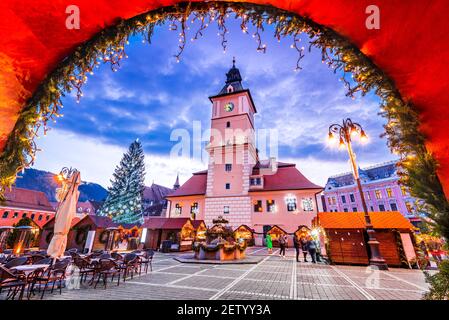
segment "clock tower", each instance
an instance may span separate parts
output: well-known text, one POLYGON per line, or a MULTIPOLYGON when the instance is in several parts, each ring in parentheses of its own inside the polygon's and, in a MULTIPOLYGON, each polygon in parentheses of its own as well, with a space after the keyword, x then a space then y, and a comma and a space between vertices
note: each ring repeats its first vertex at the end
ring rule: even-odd
POLYGON ((244 89, 242 83, 242 76, 236 67, 234 58, 232 68, 227 72, 225 84, 219 93, 209 98, 212 103, 211 130, 210 140, 206 148, 209 154, 209 160, 206 191, 205 216, 206 224, 211 224, 213 219, 221 215, 229 221, 231 225, 237 226, 243 224, 249 224, 251 220, 251 201, 248 194, 250 177, 253 167, 259 159, 255 145, 254 114, 257 112, 249 89, 244 89))

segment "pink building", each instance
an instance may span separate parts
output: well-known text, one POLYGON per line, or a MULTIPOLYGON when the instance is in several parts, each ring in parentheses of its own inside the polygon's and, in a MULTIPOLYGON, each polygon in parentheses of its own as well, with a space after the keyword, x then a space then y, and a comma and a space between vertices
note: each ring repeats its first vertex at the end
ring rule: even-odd
MULTIPOLYGON (((395 160, 359 170, 363 190, 368 210, 372 212, 375 211, 398 211, 414 223, 420 222, 416 206, 416 199, 410 196, 406 188, 399 185, 395 160)), ((363 212, 360 196, 351 173, 346 173, 330 177, 327 181, 324 192, 324 199, 325 211, 332 212, 363 212)))
POLYGON ((207 225, 211 225, 213 219, 221 215, 227 219, 234 228, 245 225, 255 230, 255 243, 260 245, 265 234, 272 226, 276 225, 288 233, 294 233, 301 226, 311 227, 312 220, 317 214, 316 194, 321 192, 323 188, 311 182, 296 168, 295 164, 279 162, 274 158, 261 160, 255 145, 254 122, 254 115, 257 111, 249 89, 244 89, 241 83, 242 79, 239 71, 234 64, 227 74, 226 84, 218 94, 209 98, 212 103, 211 136, 206 148, 209 154, 209 164, 207 170, 196 173, 178 189, 166 197, 169 201, 168 217, 187 217, 204 220, 207 225))

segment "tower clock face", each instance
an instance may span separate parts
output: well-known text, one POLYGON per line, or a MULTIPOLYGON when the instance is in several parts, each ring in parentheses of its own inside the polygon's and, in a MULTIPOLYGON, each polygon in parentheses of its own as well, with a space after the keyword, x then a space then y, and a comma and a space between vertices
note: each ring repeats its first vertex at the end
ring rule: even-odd
POLYGON ((234 104, 231 102, 229 102, 225 104, 224 109, 227 112, 231 112, 234 108, 234 104))

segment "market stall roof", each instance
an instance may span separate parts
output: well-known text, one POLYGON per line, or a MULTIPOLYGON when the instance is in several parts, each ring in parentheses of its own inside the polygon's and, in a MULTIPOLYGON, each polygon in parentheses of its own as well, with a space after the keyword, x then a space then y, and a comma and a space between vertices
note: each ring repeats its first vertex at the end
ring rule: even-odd
MULTIPOLYGON (((46 222, 42 224, 42 228, 46 228, 51 225, 50 224, 54 223, 55 217, 53 217, 47 221, 46 222)), ((70 229, 71 228, 72 228, 82 219, 79 217, 74 217, 72 220, 70 229)))
POLYGON ((131 229, 139 225, 134 224, 120 224, 113 222, 111 218, 103 216, 91 215, 86 215, 86 216, 82 218, 74 224, 72 222, 72 224, 71 228, 83 222, 84 223, 85 221, 89 221, 97 227, 100 228, 104 229, 114 227, 122 227, 125 229, 131 229))
MULTIPOLYGON (((315 219, 314 224, 326 229, 364 229, 366 226, 364 214, 363 212, 320 212, 315 219)), ((369 212, 372 224, 375 229, 402 229, 411 230, 415 229, 408 219, 403 216, 399 211, 386 211, 384 212, 369 212)))
MULTIPOLYGON (((440 179, 445 187, 446 195, 449 195, 449 139, 447 139, 447 129, 449 125, 449 96, 447 92, 447 76, 449 72, 448 56, 449 52, 449 20, 446 16, 449 8, 447 0, 424 1, 420 0, 400 1, 378 0, 374 3, 380 8, 381 27, 377 30, 371 30, 365 27, 365 22, 368 16, 366 9, 372 2, 365 0, 356 1, 338 0, 310 0, 306 1, 286 0, 251 0, 247 2, 270 5, 306 16, 315 22, 331 28, 351 41, 393 80, 405 100, 410 100, 418 107, 422 124, 421 128, 427 137, 427 146, 441 165, 438 172, 440 179)), ((0 151, 3 150, 9 135, 13 130, 18 114, 46 76, 79 45, 90 39, 101 30, 116 23, 121 19, 127 19, 150 10, 178 3, 181 0, 132 0, 122 1, 100 0, 76 0, 81 13, 81 29, 69 29, 65 27, 67 2, 62 0, 47 0, 33 1, 11 0, 0 2, 0 103, 0 151)))
POLYGON ((200 225, 200 224, 205 222, 202 220, 195 220, 193 221, 189 218, 185 218, 181 217, 179 218, 153 218, 147 219, 143 225, 142 226, 143 228, 154 229, 164 229, 168 230, 171 229, 173 230, 178 229, 182 229, 185 224, 186 224, 189 220, 195 229, 200 225))

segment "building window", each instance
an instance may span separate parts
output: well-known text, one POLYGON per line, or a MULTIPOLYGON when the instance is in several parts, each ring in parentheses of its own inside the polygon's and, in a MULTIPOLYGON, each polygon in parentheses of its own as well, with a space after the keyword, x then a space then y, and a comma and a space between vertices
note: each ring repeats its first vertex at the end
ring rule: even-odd
POLYGON ((369 192, 367 192, 365 193, 365 197, 367 200, 371 200, 371 196, 369 192))
POLYGON ((296 211, 297 207, 296 198, 294 197, 289 197, 286 199, 287 209, 287 210, 291 212, 292 211, 296 211))
POLYGON ((4 218, 4 219, 8 218, 9 213, 10 212, 7 211, 3 212, 2 218, 4 218))
POLYGON ((274 212, 276 211, 275 202, 274 200, 267 200, 266 203, 267 208, 267 212, 274 212))
POLYGON ((226 183, 225 185, 225 189, 228 190, 230 189, 230 183, 226 183))
POLYGON ((383 204, 379 204, 379 211, 383 211, 381 212, 385 211, 385 206, 383 204))
POLYGON ((23 213, 22 216, 22 218, 26 218, 27 217, 27 213, 23 213))
POLYGON ((230 213, 230 209, 229 206, 224 206, 223 213, 225 214, 229 214, 230 213))
POLYGON ((226 123, 226 128, 230 128, 231 127, 231 123, 232 122, 228 121, 226 123))
POLYGON ((375 190, 375 193, 376 199, 381 199, 382 197, 381 191, 379 190, 375 190))
POLYGON ((343 210, 344 212, 348 212, 348 208, 344 208, 343 210))
POLYGON ((302 206, 304 211, 313 211, 313 203, 312 198, 305 198, 307 199, 302 199, 302 206))
POLYGON ((50 218, 50 216, 48 214, 46 217, 47 222, 50 218))
POLYGON ((344 204, 346 203, 346 199, 345 195, 342 195, 341 197, 343 205, 344 204))
POLYGON ((328 197, 328 204, 331 205, 332 204, 332 200, 331 197, 328 197))
POLYGON ((263 210, 262 205, 262 201, 260 200, 255 200, 253 204, 254 204, 254 212, 262 212, 263 210))
POLYGON ((374 211, 374 207, 372 206, 370 206, 370 209, 373 213, 374 211))
POLYGON ((386 190, 388 198, 392 198, 393 196, 392 189, 391 188, 387 188, 386 190))
POLYGON ((195 220, 198 212, 198 204, 199 203, 195 202, 191 204, 191 208, 190 212, 192 220, 195 220))
POLYGON ((33 220, 35 219, 35 214, 31 214, 30 218, 33 220))
POLYGON ((391 210, 394 211, 398 211, 398 209, 396 203, 390 203, 391 210))
POLYGON ((405 186, 401 186, 401 192, 403 196, 407 196, 407 188, 405 186))
POLYGON ((353 212, 357 212, 357 210, 358 212, 357 207, 353 207, 352 210, 353 212))
POLYGON ((175 214, 180 215, 182 214, 182 207, 178 202, 175 206, 175 214))
POLYGON ((41 221, 43 217, 44 216, 40 215, 38 217, 38 221, 41 221))
POLYGON ((406 206, 408 213, 412 213, 413 211, 413 205, 409 202, 404 203, 406 204, 406 206))
POLYGON ((225 164, 225 171, 228 172, 232 171, 232 164, 225 164))
POLYGON ((332 204, 335 205, 336 203, 336 197, 332 197, 332 204))
POLYGON ((250 180, 250 184, 253 185, 261 185, 261 178, 259 177, 257 178, 251 178, 250 180))
POLYGON ((17 218, 19 214, 18 212, 14 212, 13 217, 13 218, 17 218))
POLYGON ((77 211, 79 212, 77 213, 81 213, 82 211, 82 207, 78 207, 77 211))
POLYGON ((350 198, 351 202, 355 202, 355 198, 354 194, 350 194, 350 198))

